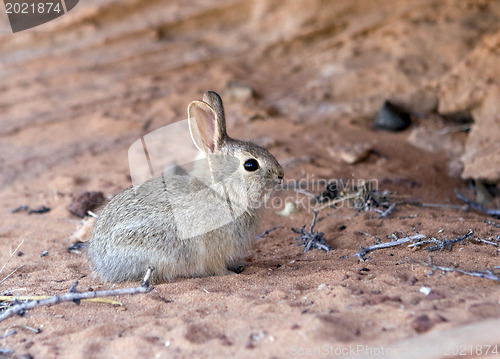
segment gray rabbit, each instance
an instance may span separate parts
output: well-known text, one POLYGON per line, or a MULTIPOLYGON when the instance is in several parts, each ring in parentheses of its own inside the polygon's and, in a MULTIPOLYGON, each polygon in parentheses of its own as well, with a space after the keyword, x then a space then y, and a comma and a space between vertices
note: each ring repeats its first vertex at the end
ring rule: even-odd
POLYGON ((191 277, 229 274, 231 269, 247 252, 255 235, 264 203, 283 178, 283 169, 274 157, 264 149, 252 143, 232 139, 227 135, 224 111, 221 98, 214 92, 207 92, 201 101, 192 101, 188 107, 188 121, 192 139, 196 147, 204 154, 204 158, 197 160, 189 173, 154 178, 137 187, 130 188, 114 197, 100 214, 92 234, 88 253, 96 273, 104 279, 115 282, 128 281, 139 281, 150 267, 154 268, 152 282, 164 282, 177 277, 191 277))

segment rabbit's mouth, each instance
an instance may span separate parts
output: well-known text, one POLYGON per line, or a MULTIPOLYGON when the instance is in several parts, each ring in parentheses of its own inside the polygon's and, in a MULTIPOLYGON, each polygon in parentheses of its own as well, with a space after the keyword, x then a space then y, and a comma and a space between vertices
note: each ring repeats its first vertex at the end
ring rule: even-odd
POLYGON ((284 176, 281 174, 277 176, 277 180, 274 180, 274 187, 273 185, 274 190, 278 189, 282 189, 284 181, 284 176))

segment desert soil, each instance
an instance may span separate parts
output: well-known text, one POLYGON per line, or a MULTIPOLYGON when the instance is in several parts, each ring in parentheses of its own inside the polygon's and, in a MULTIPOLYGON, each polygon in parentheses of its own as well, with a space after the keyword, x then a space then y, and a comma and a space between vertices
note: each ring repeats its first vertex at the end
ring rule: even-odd
MULTIPOLYGON (((333 250, 328 252, 312 249, 305 254, 291 229, 311 225, 314 206, 308 196, 289 189, 276 192, 259 231, 281 226, 255 242, 242 273, 228 276, 182 279, 155 285, 152 293, 112 298, 124 306, 92 302, 70 303, 38 308, 0 322, 0 357, 38 358, 303 357, 359 357, 375 355, 398 358, 485 357, 497 357, 500 347, 500 282, 453 272, 435 271, 416 262, 428 262, 469 272, 489 270, 498 275, 500 229, 483 221, 497 219, 469 208, 455 196, 456 189, 475 200, 460 159, 467 147, 468 133, 464 132, 460 107, 448 83, 472 51, 500 37, 500 7, 498 1, 405 0, 275 1, 251 0, 195 1, 80 1, 66 16, 34 29, 12 34, 5 15, 0 15, 0 257, 2 294, 30 296, 64 294, 78 280, 78 292, 130 287, 138 283, 108 284, 93 275, 85 252, 68 251, 82 222, 66 209, 74 196, 84 191, 102 191, 107 199, 131 185, 127 156, 128 146, 145 134, 185 118, 187 104, 209 90, 219 91, 225 101, 229 135, 263 144, 284 166, 286 183, 303 180, 305 190, 317 196, 324 189, 310 185, 315 180, 374 181, 380 192, 389 191, 398 205, 383 219, 376 211, 357 211, 346 203, 320 209, 316 226, 333 250), (442 240, 463 236, 472 229, 473 237, 446 250, 431 251, 401 246, 370 252, 364 262, 354 255, 363 247, 389 241, 394 232, 400 237, 419 233, 442 240), (374 116, 386 99, 402 104, 411 112, 412 125, 398 133, 373 129, 374 116), (370 150, 367 157, 351 165, 342 160, 341 154, 362 146, 370 150), (32 209, 47 206, 51 211, 40 214, 11 211, 24 205, 32 209), (297 210, 283 217, 285 202, 297 210), (441 204, 437 207, 420 207, 416 202, 441 204)), ((488 80, 482 96, 498 86, 495 78, 488 80)), ((493 199, 488 208, 500 208, 500 201, 493 199)), ((466 109, 473 111, 479 103, 469 101, 466 109)), ((499 128, 494 126, 488 132, 498 134, 499 128)))

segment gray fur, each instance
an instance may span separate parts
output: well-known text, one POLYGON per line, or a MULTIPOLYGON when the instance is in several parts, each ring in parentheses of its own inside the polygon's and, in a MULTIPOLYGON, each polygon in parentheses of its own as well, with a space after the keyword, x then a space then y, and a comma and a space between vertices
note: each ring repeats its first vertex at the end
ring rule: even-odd
POLYGON ((226 135, 224 113, 221 98, 214 92, 208 92, 204 97, 205 102, 193 101, 188 108, 189 113, 207 114, 205 119, 189 119, 193 140, 203 143, 206 158, 198 161, 189 175, 177 175, 155 178, 136 188, 130 188, 114 197, 100 214, 92 234, 89 249, 89 256, 95 271, 102 278, 113 282, 138 281, 143 277, 148 267, 154 267, 152 281, 163 282, 178 277, 191 277, 228 274, 228 269, 247 253, 255 236, 264 201, 283 177, 283 169, 272 155, 264 149, 252 143, 232 139, 226 135), (258 160, 260 168, 253 172, 244 171, 243 164, 250 157, 258 160), (203 122, 211 119, 215 122, 214 138, 208 138, 209 131, 203 132, 203 122))

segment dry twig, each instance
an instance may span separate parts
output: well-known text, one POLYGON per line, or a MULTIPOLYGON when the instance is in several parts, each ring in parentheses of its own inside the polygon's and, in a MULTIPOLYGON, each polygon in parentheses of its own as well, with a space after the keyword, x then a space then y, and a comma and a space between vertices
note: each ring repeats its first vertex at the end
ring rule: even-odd
POLYGON ((24 242, 24 237, 21 242, 16 248, 10 255, 9 257, 0 270, 0 273, 2 273, 8 263, 14 255, 17 252, 24 242))
POLYGON ((396 205, 396 204, 394 201, 389 207, 388 209, 384 211, 378 210, 376 211, 380 213, 379 219, 387 217, 390 213, 391 214, 394 209, 396 205))
POLYGON ((279 225, 265 231, 258 236, 256 237, 259 239, 261 239, 270 233, 275 230, 284 227, 280 225, 279 225))
MULTIPOLYGON (((478 238, 477 237, 475 238, 474 239, 483 243, 492 245, 496 247, 499 247, 499 244, 496 242, 485 240, 486 239, 478 238)), ((498 237, 497 240, 498 242, 498 237)))
POLYGON ((488 219, 485 219, 484 222, 488 224, 492 225, 497 228, 500 228, 500 224, 496 222, 492 221, 488 219))
POLYGON ((1 280, 0 283, 1 284, 5 281, 11 276, 18 270, 24 266, 25 265, 21 265, 16 268, 10 273, 1 280))
POLYGON ((342 181, 329 183, 321 194, 316 197, 316 201, 323 205, 319 208, 329 207, 333 207, 337 204, 345 201, 358 212, 367 211, 375 211, 380 214, 379 218, 387 217, 396 208, 396 202, 392 201, 397 197, 388 191, 378 191, 371 182, 366 182, 355 184, 347 185, 342 181))
POLYGON ((443 204, 445 203, 423 203, 415 201, 409 201, 408 204, 409 204, 422 207, 439 208, 446 209, 455 209, 464 210, 464 212, 467 208, 467 205, 443 204))
POLYGON ((480 204, 469 199, 467 197, 457 190, 455 190, 455 191, 457 198, 458 198, 466 203, 472 208, 476 210, 481 211, 488 214, 488 215, 496 217, 500 217, 500 209, 487 209, 480 204))
POLYGON ((384 243, 376 244, 372 246, 365 247, 361 247, 361 250, 355 254, 360 260, 365 260, 366 255, 370 252, 381 249, 388 248, 401 245, 409 242, 413 242, 427 238, 426 236, 418 233, 412 236, 406 236, 402 238, 397 238, 393 241, 384 243))
POLYGON ((313 211, 314 217, 311 225, 308 232, 305 229, 305 225, 299 229, 291 228, 294 233, 301 234, 301 237, 295 238, 297 240, 302 241, 302 243, 305 247, 304 252, 305 253, 310 250, 311 247, 319 249, 328 252, 332 249, 329 244, 325 241, 323 232, 314 232, 314 227, 316 223, 318 212, 313 211))
POLYGON ((437 238, 431 237, 430 239, 414 243, 413 243, 407 247, 418 247, 422 246, 426 244, 436 244, 425 249, 430 252, 438 250, 442 251, 445 249, 451 250, 454 244, 459 242, 462 244, 466 239, 471 239, 474 233, 473 230, 469 229, 466 234, 458 237, 454 239, 450 240, 445 237, 444 241, 437 238))
MULTIPOLYGON (((474 231, 470 229, 463 235, 450 240, 445 237, 444 239, 440 239, 433 237, 428 238, 427 236, 417 233, 416 235, 410 236, 405 235, 403 238, 398 238, 395 232, 387 238, 394 238, 394 240, 386 243, 377 243, 374 245, 366 247, 361 247, 361 250, 355 254, 359 259, 364 260, 367 254, 372 251, 396 246, 410 242, 414 242, 408 245, 408 248, 422 247, 426 245, 433 244, 425 249, 430 252, 438 250, 442 251, 446 249, 451 251, 453 246, 457 243, 463 244, 467 240, 471 240, 473 239, 481 242, 499 247, 498 243, 482 239, 474 236, 474 231)), ((375 237, 376 241, 380 242, 379 238, 375 237)), ((361 232, 364 234, 369 235, 368 233, 361 232)))
POLYGON ((412 258, 411 262, 430 268, 432 271, 430 275, 434 274, 434 272, 438 271, 442 271, 443 273, 450 272, 456 272, 462 274, 498 281, 500 281, 500 274, 497 274, 489 270, 479 271, 466 271, 456 268, 439 266, 434 264, 430 255, 429 257, 429 261, 425 262, 414 260, 412 258))
POLYGON ((24 315, 27 310, 42 306, 47 306, 59 304, 65 302, 74 302, 78 305, 82 299, 86 299, 111 296, 130 295, 150 292, 153 288, 150 284, 149 280, 153 269, 149 268, 147 271, 142 283, 139 287, 126 288, 111 290, 96 291, 80 293, 76 293, 75 289, 78 282, 75 282, 70 289, 70 293, 66 294, 53 296, 45 299, 30 301, 23 303, 18 303, 14 302, 14 305, 0 313, 0 322, 14 315, 24 315))

